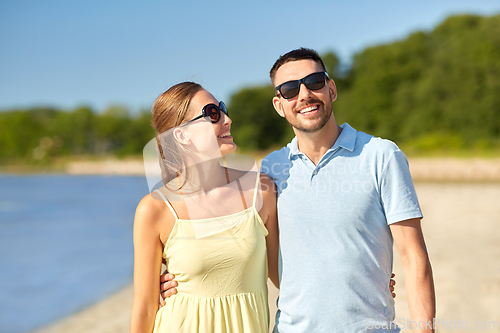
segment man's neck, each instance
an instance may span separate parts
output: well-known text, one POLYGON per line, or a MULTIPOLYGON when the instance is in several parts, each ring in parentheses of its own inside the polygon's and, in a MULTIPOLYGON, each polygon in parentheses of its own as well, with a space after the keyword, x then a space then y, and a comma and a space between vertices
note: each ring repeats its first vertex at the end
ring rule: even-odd
POLYGON ((342 128, 337 125, 333 116, 333 114, 323 128, 316 132, 310 133, 294 130, 297 137, 299 150, 303 153, 316 165, 317 165, 323 156, 335 143, 342 131, 342 128))

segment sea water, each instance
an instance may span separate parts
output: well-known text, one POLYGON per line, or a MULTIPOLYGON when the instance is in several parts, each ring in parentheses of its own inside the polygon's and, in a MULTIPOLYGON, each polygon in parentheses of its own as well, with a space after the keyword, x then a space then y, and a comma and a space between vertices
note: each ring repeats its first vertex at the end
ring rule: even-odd
POLYGON ((11 333, 26 332, 71 314, 119 290, 132 282, 133 268, 133 254, 132 231, 135 208, 142 197, 148 193, 145 177, 106 176, 41 175, 28 176, 0 175, 0 332, 11 333))

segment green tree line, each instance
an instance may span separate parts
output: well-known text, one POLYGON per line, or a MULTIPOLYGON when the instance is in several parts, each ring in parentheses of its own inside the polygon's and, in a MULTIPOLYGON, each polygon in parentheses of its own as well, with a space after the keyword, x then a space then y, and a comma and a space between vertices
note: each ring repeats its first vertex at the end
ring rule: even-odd
POLYGON ((103 113, 97 113, 88 107, 80 107, 71 111, 60 110, 48 108, 38 108, 27 110, 14 110, 0 113, 0 161, 5 162, 18 159, 24 159, 45 160, 53 157, 71 155, 106 155, 111 154, 122 156, 140 154, 145 145, 154 135, 154 131, 151 126, 151 115, 149 111, 143 111, 134 116, 130 116, 129 111, 122 107, 114 107, 107 108, 103 113))
MULTIPOLYGON (((337 123, 347 122, 357 129, 374 135, 393 140, 417 151, 489 148, 499 147, 500 141, 500 15, 488 17, 472 15, 451 16, 430 32, 417 31, 401 41, 369 47, 354 56, 349 71, 342 71, 337 56, 332 52, 322 55, 330 77, 335 80, 338 91, 338 99, 332 104, 337 123)), ((270 101, 274 88, 269 85, 243 89, 233 96, 229 105, 233 121, 234 135, 238 140, 240 147, 264 149, 270 146, 264 138, 274 131, 281 139, 275 141, 277 146, 289 141, 294 134, 286 130, 286 122, 277 118, 275 125, 267 123, 266 127, 255 128, 254 120, 275 113, 270 101), (248 108, 251 104, 259 107, 248 108)))
MULTIPOLYGON (((338 123, 348 122, 356 129, 389 139, 418 151, 457 149, 495 148, 500 146, 500 15, 492 16, 460 15, 450 17, 430 32, 418 31, 401 40, 391 43, 369 47, 354 56, 349 69, 343 71, 337 56, 332 51, 322 54, 329 76, 335 80, 339 96, 332 106, 338 123)), ((5 110, 0 113, 0 163, 14 159, 45 159, 57 156, 74 155, 113 154, 119 156, 140 155, 145 144, 155 135, 151 127, 151 114, 146 110, 132 116, 126 108, 116 106, 99 113, 85 106, 70 111, 46 108, 23 110, 5 110)), ((293 132, 287 122, 274 111, 271 101, 275 93, 271 84, 244 88, 231 96, 228 106, 232 120, 232 133, 239 147, 246 150, 267 149, 282 146, 291 140, 293 132)))

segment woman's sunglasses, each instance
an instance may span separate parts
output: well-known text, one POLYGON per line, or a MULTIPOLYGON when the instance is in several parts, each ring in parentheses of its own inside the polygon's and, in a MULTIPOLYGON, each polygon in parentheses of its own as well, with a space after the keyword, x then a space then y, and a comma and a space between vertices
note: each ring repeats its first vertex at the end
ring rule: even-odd
POLYGON ((202 114, 201 115, 194 118, 186 123, 186 124, 192 122, 201 118, 205 118, 208 121, 210 121, 215 124, 216 123, 220 120, 221 116, 221 110, 224 114, 228 115, 228 112, 226 106, 223 101, 220 101, 218 106, 215 104, 210 103, 210 104, 205 105, 202 110, 202 114))
POLYGON ((296 80, 288 81, 282 84, 278 85, 275 89, 280 93, 283 98, 288 99, 292 98, 298 95, 300 90, 300 85, 303 83, 307 89, 314 91, 321 89, 325 86, 325 78, 328 78, 326 72, 317 72, 306 76, 300 80, 296 80))

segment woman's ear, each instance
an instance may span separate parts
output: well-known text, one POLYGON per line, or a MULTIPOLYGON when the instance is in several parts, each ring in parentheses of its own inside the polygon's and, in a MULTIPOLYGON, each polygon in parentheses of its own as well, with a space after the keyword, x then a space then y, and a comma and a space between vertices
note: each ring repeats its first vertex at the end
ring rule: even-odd
POLYGON ((173 130, 173 136, 177 142, 178 142, 181 144, 186 145, 190 143, 190 140, 187 134, 184 130, 180 128, 177 128, 173 130))

